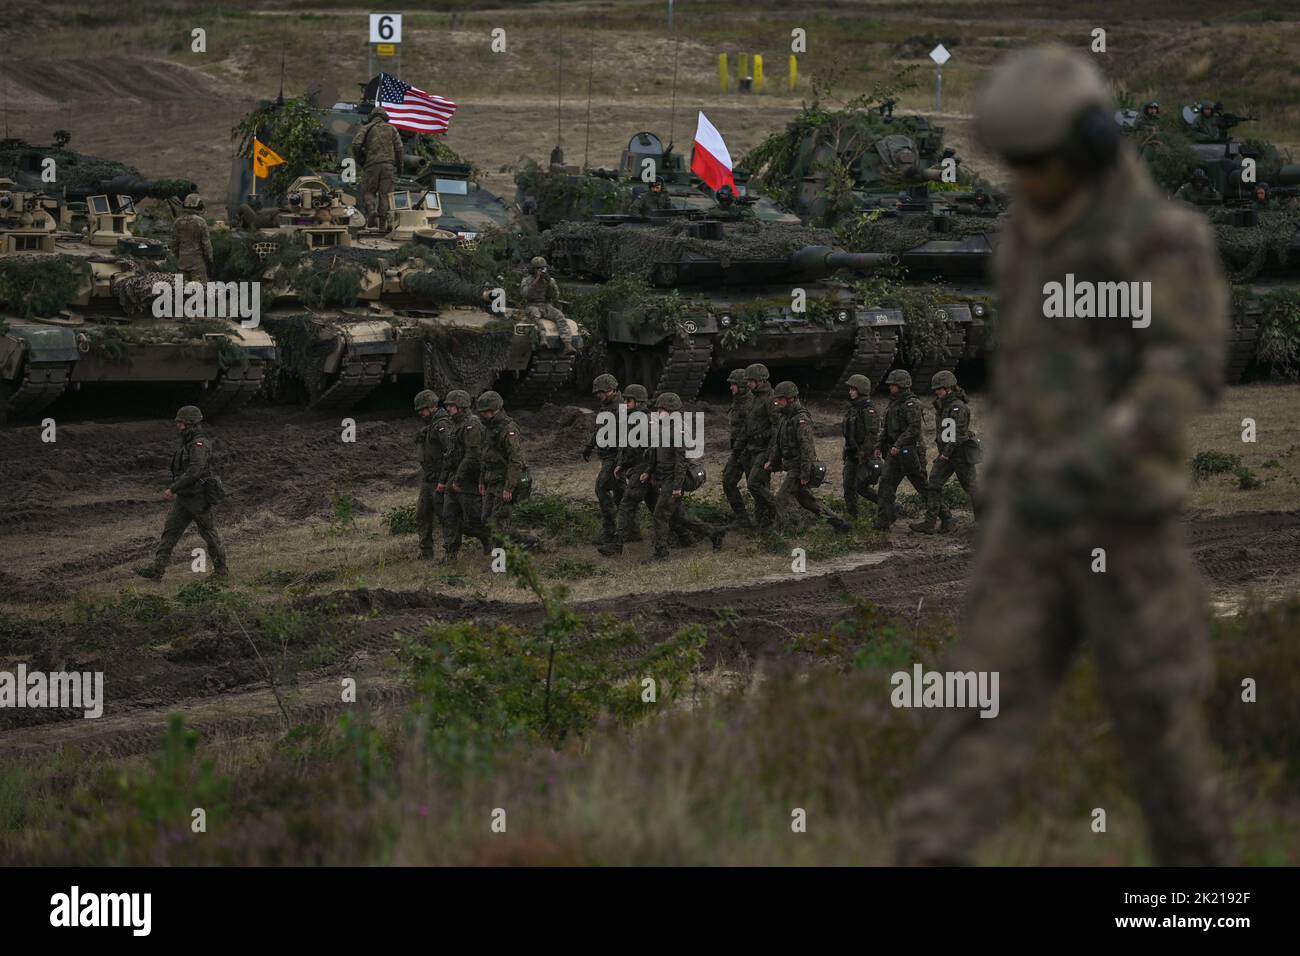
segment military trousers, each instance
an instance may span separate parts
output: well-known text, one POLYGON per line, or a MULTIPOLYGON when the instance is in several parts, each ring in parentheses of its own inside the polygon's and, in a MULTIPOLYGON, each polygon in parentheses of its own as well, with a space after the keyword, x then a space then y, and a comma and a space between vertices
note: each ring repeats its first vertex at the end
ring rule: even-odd
POLYGON ((802 484, 797 469, 785 472, 776 497, 777 515, 782 524, 789 524, 793 519, 792 509, 794 504, 820 518, 839 519, 838 515, 818 500, 809 486, 802 484))
POLYGON ((876 473, 858 461, 857 452, 843 458, 843 480, 846 509, 849 515, 857 516, 860 497, 874 502, 878 500, 878 494, 874 486, 877 480, 876 473))
POLYGON ((435 551, 434 536, 434 526, 442 521, 445 493, 437 491, 437 481, 430 479, 424 479, 421 484, 416 511, 417 532, 419 537, 419 550, 422 557, 432 557, 435 551))
POLYGON ((654 544, 657 552, 669 549, 669 536, 675 536, 681 541, 687 541, 694 537, 699 538, 708 537, 712 532, 711 528, 690 516, 685 509, 683 496, 674 496, 668 487, 654 487, 655 498, 653 506, 654 544))
POLYGON ((477 484, 472 492, 467 488, 459 492, 454 492, 449 487, 444 496, 443 527, 443 538, 445 550, 449 554, 454 554, 459 550, 463 536, 467 535, 480 541, 486 553, 490 548, 490 537, 482 522, 483 508, 482 495, 477 494, 477 484))
POLYGON ((511 526, 514 505, 514 501, 505 501, 502 496, 505 489, 504 480, 485 482, 485 492, 482 498, 482 523, 489 533, 503 539, 517 543, 534 544, 538 540, 530 535, 515 532, 511 526))
POLYGON ((525 314, 531 321, 538 322, 547 319, 556 325, 557 333, 563 341, 568 342, 578 335, 578 326, 574 321, 566 317, 560 309, 547 303, 532 303, 525 306, 525 314))
POLYGON ((391 163, 379 163, 363 167, 363 198, 368 225, 376 225, 387 232, 390 227, 390 213, 387 202, 387 196, 394 191, 396 179, 396 167, 391 163))
POLYGON ((227 566, 226 553, 215 524, 211 507, 203 494, 176 497, 168 514, 155 556, 153 567, 159 571, 165 570, 175 547, 186 530, 193 522, 205 545, 207 554, 215 570, 224 570, 227 566))
POLYGON ((202 255, 188 254, 182 254, 179 258, 178 264, 185 282, 207 283, 209 279, 208 264, 202 255))
POLYGON ((951 646, 947 671, 998 673, 998 715, 981 719, 978 708, 958 707, 932 711, 935 726, 919 752, 917 777, 900 805, 897 852, 901 863, 962 862, 1006 808, 1016 780, 1033 758, 1055 694, 1082 646, 1095 657, 1102 689, 1137 803, 1145 816, 1157 865, 1219 865, 1229 862, 1230 850, 1225 813, 1218 796, 1215 761, 1206 724, 1204 701, 1213 674, 1206 595, 1177 520, 1143 525, 1082 521, 1060 531, 1029 527, 1000 503, 989 508, 983 540, 970 583, 962 639, 951 646), (1093 548, 1105 548, 1106 572, 1093 572, 1093 548))
POLYGON ((595 492, 601 516, 603 529, 606 536, 612 536, 616 528, 619 506, 626 486, 622 479, 615 477, 616 458, 601 459, 601 467, 595 482, 595 492))
POLYGON ((943 500, 943 488, 947 481, 955 474, 960 485, 971 499, 974 512, 978 514, 979 510, 976 465, 966 460, 964 453, 957 451, 952 459, 937 458, 931 466, 926 485, 925 500, 927 518, 950 518, 951 511, 943 500))
POLYGON ((877 498, 877 525, 888 526, 896 520, 895 498, 898 485, 906 478, 924 501, 926 497, 926 465, 924 451, 915 446, 901 448, 897 456, 885 453, 877 498))
POLYGON ((748 511, 739 488, 740 481, 745 477, 747 470, 747 458, 742 451, 733 448, 724 467, 722 478, 723 492, 734 513, 740 515, 748 516, 748 511))
POLYGON ((746 481, 747 488, 754 501, 755 521, 760 527, 771 525, 776 516, 776 503, 771 487, 771 473, 764 468, 766 461, 766 451, 751 451, 749 454, 746 481))
POLYGON ((649 481, 643 482, 639 481, 639 473, 634 473, 627 476, 618 510, 617 527, 617 539, 625 543, 637 538, 638 509, 643 502, 652 514, 658 500, 654 486, 649 481))

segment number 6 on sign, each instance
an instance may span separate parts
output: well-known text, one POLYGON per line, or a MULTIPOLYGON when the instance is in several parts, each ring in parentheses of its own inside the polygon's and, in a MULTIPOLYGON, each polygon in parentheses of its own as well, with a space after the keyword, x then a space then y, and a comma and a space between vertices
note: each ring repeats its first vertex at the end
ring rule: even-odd
POLYGON ((402 43, 401 34, 402 14, 369 14, 371 43, 402 43))

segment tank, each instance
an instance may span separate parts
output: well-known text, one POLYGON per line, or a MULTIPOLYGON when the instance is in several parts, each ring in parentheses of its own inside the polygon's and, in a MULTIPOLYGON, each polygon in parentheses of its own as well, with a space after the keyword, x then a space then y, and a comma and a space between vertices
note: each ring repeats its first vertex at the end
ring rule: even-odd
POLYGON ((181 277, 162 268, 168 253, 161 243, 133 236, 134 202, 130 195, 87 195, 85 232, 64 228, 72 218, 64 201, 22 189, 10 179, 0 179, 0 400, 0 418, 28 418, 45 412, 71 390, 108 388, 122 394, 148 386, 165 386, 213 418, 242 406, 254 396, 275 359, 274 343, 264 331, 228 317, 158 318, 155 313, 156 288, 174 289, 181 277))

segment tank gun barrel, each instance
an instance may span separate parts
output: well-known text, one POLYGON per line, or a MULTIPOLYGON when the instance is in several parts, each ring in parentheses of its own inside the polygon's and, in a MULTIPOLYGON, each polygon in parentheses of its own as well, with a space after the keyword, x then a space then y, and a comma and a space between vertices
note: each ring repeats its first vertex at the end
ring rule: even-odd
POLYGON ((1278 185, 1285 186, 1289 186, 1300 185, 1300 163, 1284 164, 1280 169, 1277 179, 1278 185))
POLYGON ((66 199, 73 201, 83 201, 89 196, 102 194, 115 195, 127 195, 136 200, 147 198, 165 199, 170 198, 182 198, 189 193, 197 191, 196 183, 186 180, 150 180, 131 175, 120 175, 115 177, 96 180, 76 187, 69 187, 66 192, 66 199))
POLYGON ((853 253, 821 247, 808 247, 793 256, 795 266, 803 272, 805 268, 813 275, 823 277, 841 269, 851 270, 865 275, 885 271, 897 266, 899 262, 898 256, 890 253, 853 253))

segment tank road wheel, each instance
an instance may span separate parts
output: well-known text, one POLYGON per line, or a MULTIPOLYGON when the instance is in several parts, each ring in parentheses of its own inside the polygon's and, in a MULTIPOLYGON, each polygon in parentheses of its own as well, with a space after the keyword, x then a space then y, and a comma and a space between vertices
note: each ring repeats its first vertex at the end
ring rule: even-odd
POLYGON ((1228 384, 1238 384, 1242 379, 1256 352, 1262 315, 1261 310, 1255 303, 1249 302, 1242 307, 1234 311, 1230 333, 1225 380, 1228 384))
MULTIPOLYGON (((577 359, 577 355, 548 350, 535 352, 527 368, 515 378, 501 383, 499 389, 512 407, 539 407, 550 399, 563 384, 571 379, 577 359)), ((505 373, 507 377, 515 373, 505 373)))
POLYGON ((72 370, 72 364, 55 362, 46 363, 29 361, 24 368, 22 380, 0 382, 0 425, 7 424, 9 420, 35 415, 62 395, 67 388, 72 370))
POLYGON ((865 375, 878 390, 893 362, 898 343, 900 325, 879 325, 860 327, 855 340, 854 348, 836 385, 836 395, 843 395, 849 377, 856 374, 865 375))
POLYGON ((925 356, 910 369, 916 391, 928 393, 930 380, 935 373, 941 370, 953 370, 963 355, 967 326, 962 324, 950 326, 939 354, 925 356))

